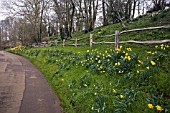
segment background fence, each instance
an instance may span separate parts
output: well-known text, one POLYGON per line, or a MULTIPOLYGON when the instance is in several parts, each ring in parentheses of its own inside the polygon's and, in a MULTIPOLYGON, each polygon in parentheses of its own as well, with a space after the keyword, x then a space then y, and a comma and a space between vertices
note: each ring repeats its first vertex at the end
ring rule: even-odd
POLYGON ((76 46, 74 47, 88 45, 88 43, 79 43, 79 41, 84 40, 88 40, 88 39, 90 40, 90 44, 89 44, 92 49, 92 46, 95 44, 115 44, 115 49, 118 49, 119 45, 120 44, 125 43, 129 43, 144 44, 149 44, 164 43, 170 42, 170 39, 160 40, 155 40, 139 41, 132 40, 124 41, 119 41, 120 34, 121 35, 127 33, 141 31, 148 30, 163 29, 169 29, 170 27, 170 26, 160 26, 156 27, 152 27, 137 29, 127 30, 119 32, 117 29, 115 32, 115 34, 108 35, 102 36, 98 36, 96 37, 103 38, 113 38, 113 42, 95 42, 94 39, 95 39, 94 36, 95 36, 94 34, 90 34, 90 36, 88 37, 83 38, 79 38, 73 39, 60 41, 56 41, 56 45, 57 47, 59 43, 63 43, 62 44, 63 47, 68 46, 76 46), (70 44, 66 44, 66 42, 67 40, 67 43, 71 43, 70 44))

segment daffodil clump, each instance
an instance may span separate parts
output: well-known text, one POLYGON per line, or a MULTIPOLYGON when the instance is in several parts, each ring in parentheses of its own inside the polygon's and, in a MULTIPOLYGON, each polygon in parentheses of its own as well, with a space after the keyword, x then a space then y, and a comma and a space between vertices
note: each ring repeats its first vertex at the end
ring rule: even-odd
POLYGON ((123 49, 122 46, 117 50, 108 49, 103 52, 99 52, 97 49, 93 50, 87 50, 87 54, 86 52, 84 60, 81 61, 81 65, 87 68, 90 68, 92 72, 100 74, 104 74, 106 73, 110 75, 113 75, 115 72, 121 74, 129 72, 133 68, 136 57, 137 56, 133 53, 131 48, 129 48, 123 49))
POLYGON ((9 49, 12 51, 19 50, 20 51, 26 48, 24 47, 26 46, 16 46, 16 47, 9 49))
POLYGON ((18 54, 24 54, 30 56, 38 56, 38 55, 40 52, 40 50, 36 49, 29 49, 28 47, 24 46, 19 46, 12 48, 8 51, 18 54))
POLYGON ((153 104, 149 103, 148 106, 149 109, 156 109, 158 111, 162 111, 164 109, 159 105, 154 106, 153 104))

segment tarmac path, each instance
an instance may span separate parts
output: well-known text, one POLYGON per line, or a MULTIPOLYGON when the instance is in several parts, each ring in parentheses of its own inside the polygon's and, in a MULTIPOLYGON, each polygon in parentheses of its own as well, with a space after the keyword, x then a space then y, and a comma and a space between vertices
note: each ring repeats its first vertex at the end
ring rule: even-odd
POLYGON ((0 113, 62 113, 63 111, 59 104, 60 102, 56 95, 49 86, 47 81, 40 71, 32 64, 26 59, 20 56, 9 53, 8 52, 0 51, 0 113))

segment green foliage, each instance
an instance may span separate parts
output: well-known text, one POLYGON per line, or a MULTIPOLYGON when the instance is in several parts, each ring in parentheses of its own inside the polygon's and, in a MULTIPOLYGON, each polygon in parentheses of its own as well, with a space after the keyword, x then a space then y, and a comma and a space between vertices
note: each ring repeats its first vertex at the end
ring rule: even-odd
POLYGON ((169 85, 169 72, 168 68, 169 64, 167 64, 169 61, 167 56, 169 55, 169 45, 162 44, 151 48, 150 47, 144 48, 143 47, 144 51, 140 51, 141 47, 134 49, 130 47, 121 47, 116 51, 110 48, 104 48, 100 50, 96 49, 88 50, 80 53, 78 48, 73 50, 78 52, 68 51, 66 47, 64 51, 63 49, 48 48, 44 49, 32 49, 26 48, 22 49, 10 50, 12 52, 23 55, 31 59, 39 68, 46 76, 46 77, 53 88, 56 91, 60 98, 62 103, 61 104, 67 112, 76 113, 82 112, 85 113, 107 113, 111 112, 122 113, 134 113, 139 112, 154 113, 159 111, 156 107, 157 105, 161 107, 161 112, 169 112, 168 110, 170 106, 169 102, 170 101, 166 98, 170 96, 169 85), (153 109, 149 108, 147 104, 151 104, 154 106, 153 109))

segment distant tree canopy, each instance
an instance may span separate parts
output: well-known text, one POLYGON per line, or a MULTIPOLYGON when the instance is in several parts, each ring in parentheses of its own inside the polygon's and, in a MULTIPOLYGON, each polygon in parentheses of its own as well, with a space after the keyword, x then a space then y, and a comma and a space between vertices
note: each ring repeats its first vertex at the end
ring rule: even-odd
POLYGON ((27 45, 33 43, 37 43, 41 42, 43 37, 53 36, 54 35, 63 39, 72 38, 72 33, 75 31, 79 31, 90 32, 96 27, 98 23, 103 23, 99 25, 106 25, 114 23, 120 22, 122 29, 126 28, 124 21, 130 22, 136 15, 144 14, 145 10, 148 9, 151 11, 156 11, 165 9, 167 2, 166 0, 16 0, 12 2, 5 1, 4 6, 10 12, 7 12, 15 16, 8 16, 5 20, 0 21, 0 47, 2 46, 2 42, 6 42, 4 44, 10 41, 11 45, 16 46, 18 41, 23 45, 27 45))

